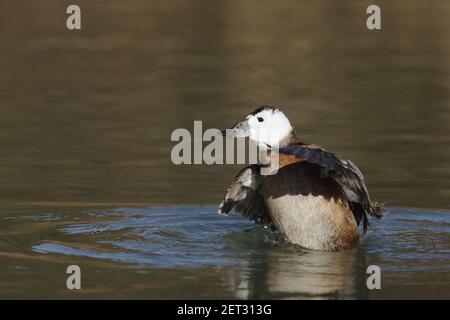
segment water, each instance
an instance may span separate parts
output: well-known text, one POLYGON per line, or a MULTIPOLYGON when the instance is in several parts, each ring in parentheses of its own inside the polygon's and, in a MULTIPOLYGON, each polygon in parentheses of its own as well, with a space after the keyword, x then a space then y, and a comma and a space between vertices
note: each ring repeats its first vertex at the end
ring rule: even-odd
POLYGON ((171 206, 134 209, 127 208, 104 210, 78 210, 68 209, 59 213, 46 212, 5 215, 2 220, 3 234, 0 238, 2 287, 10 289, 1 291, 1 297, 20 297, 55 298, 59 297, 182 298, 196 297, 209 298, 376 298, 402 297, 448 298, 450 253, 448 234, 450 223, 448 214, 397 209, 390 209, 386 218, 372 225, 372 229, 359 247, 349 251, 332 253, 310 251, 281 242, 277 234, 254 225, 238 215, 223 216, 216 214, 216 206, 171 206), (83 293, 74 293, 64 290, 64 267, 74 262, 82 268, 83 293), (365 286, 367 265, 376 264, 383 270, 382 290, 370 293, 365 286), (30 289, 46 287, 45 291, 30 289))
POLYGON ((82 32, 69 32, 65 27, 65 5, 58 0, 49 0, 42 4, 27 0, 20 5, 6 1, 0 11, 0 178, 0 297, 84 298, 389 298, 410 297, 441 298, 449 296, 450 126, 450 63, 450 29, 448 25, 450 3, 428 4, 422 1, 382 2, 382 31, 370 32, 365 27, 365 11, 371 1, 218 1, 214 5, 184 0, 157 2, 138 0, 129 5, 118 1, 98 2, 79 0, 82 11, 82 32), (217 206, 239 165, 215 166, 174 166, 170 160, 170 133, 177 128, 193 129, 193 120, 204 120, 203 127, 227 127, 261 104, 281 105, 304 141, 315 143, 348 157, 362 169, 372 197, 389 207, 389 216, 376 222, 359 248, 347 252, 325 253, 307 251, 278 242, 277 236, 259 228, 237 216, 222 217, 216 214, 217 206), (82 266, 82 291, 76 292, 66 290, 66 268, 70 263, 82 266), (372 263, 382 267, 382 290, 367 292, 365 268, 372 263))

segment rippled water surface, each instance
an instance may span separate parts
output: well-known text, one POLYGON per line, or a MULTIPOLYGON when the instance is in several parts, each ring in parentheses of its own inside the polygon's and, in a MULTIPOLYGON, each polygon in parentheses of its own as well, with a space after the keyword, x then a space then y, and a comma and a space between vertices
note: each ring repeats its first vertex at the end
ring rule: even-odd
POLYGON ((257 226, 236 215, 223 216, 216 214, 216 206, 172 206, 131 209, 46 211, 32 214, 6 215, 2 216, 3 233, 0 239, 0 271, 3 276, 0 297, 50 297, 183 298, 382 298, 400 297, 447 298, 449 285, 450 245, 448 234, 450 219, 447 213, 391 209, 386 219, 373 223, 371 230, 358 248, 350 251, 334 253, 315 252, 282 243, 276 234, 257 226), (73 263, 82 267, 83 287, 81 292, 73 293, 63 289, 65 284, 64 267, 73 263), (370 293, 366 287, 366 267, 373 264, 380 266, 382 273, 382 290, 370 293))
POLYGON ((65 26, 66 4, 60 0, 2 2, 0 16, 0 298, 100 298, 105 297, 144 298, 449 298, 450 240, 450 50, 450 1, 432 3, 416 0, 378 1, 382 9, 382 31, 366 30, 366 9, 373 1, 333 0, 299 1, 231 0, 214 2, 182 0, 158 1, 76 1, 82 10, 82 31, 68 31, 65 26), (193 129, 193 120, 203 120, 204 128, 226 128, 260 105, 278 105, 283 109, 304 141, 314 143, 352 159, 362 170, 372 197, 389 208, 389 216, 376 222, 358 249, 337 253, 312 252, 278 242, 277 235, 257 227, 237 215, 217 216, 217 205, 240 165, 174 165, 170 160, 172 130, 179 128, 193 129), (82 267, 82 291, 67 291, 65 270, 70 263, 82 267), (382 269, 382 290, 367 292, 365 268, 374 263, 382 269))

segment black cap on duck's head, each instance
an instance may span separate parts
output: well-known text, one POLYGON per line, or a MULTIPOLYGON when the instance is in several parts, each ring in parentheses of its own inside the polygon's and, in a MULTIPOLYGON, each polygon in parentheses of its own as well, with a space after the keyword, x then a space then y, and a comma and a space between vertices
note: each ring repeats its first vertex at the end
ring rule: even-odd
POLYGON ((267 148, 268 147, 279 147, 282 142, 288 137, 294 134, 294 130, 285 114, 276 107, 272 106, 263 106, 258 108, 243 119, 234 125, 232 129, 222 130, 224 136, 232 138, 237 137, 248 137, 255 142, 261 147, 267 148))

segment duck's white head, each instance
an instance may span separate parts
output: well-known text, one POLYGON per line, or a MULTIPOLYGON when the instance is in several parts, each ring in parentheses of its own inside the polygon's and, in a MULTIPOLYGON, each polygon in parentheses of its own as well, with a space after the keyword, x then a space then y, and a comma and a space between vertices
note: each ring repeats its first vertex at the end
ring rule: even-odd
POLYGON ((235 124, 232 129, 223 130, 225 136, 233 138, 236 137, 248 137, 260 146, 264 148, 271 147, 278 147, 288 138, 294 134, 294 130, 285 114, 276 107, 270 106, 264 106, 257 109, 244 118, 243 120, 235 124))

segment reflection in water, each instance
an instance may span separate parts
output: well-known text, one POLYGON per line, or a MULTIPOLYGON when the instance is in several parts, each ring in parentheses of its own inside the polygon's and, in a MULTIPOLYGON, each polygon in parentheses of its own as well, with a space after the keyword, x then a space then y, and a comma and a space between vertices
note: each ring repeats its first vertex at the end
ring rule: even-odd
POLYGON ((375 222, 359 247, 352 250, 334 253, 311 251, 280 242, 276 234, 257 226, 236 214, 225 216, 217 215, 216 206, 173 206, 135 209, 121 209, 86 211, 72 210, 55 213, 8 215, 1 220, 5 233, 0 236, 0 273, 11 275, 0 286, 14 287, 15 275, 24 277, 30 272, 29 286, 41 287, 40 281, 46 280, 44 286, 57 289, 43 291, 45 296, 57 297, 61 294, 53 277, 69 264, 76 263, 82 265, 91 282, 84 287, 98 290, 82 292, 90 297, 191 298, 250 298, 254 299, 275 298, 285 299, 300 298, 317 299, 389 297, 404 297, 418 295, 425 297, 444 297, 450 284, 448 269, 450 262, 450 244, 448 236, 450 214, 390 209, 387 217, 375 222), (369 293, 366 288, 366 267, 372 264, 380 266, 382 273, 382 291, 369 293), (97 274, 103 274, 105 281, 99 282, 97 274), (123 286, 128 289, 119 292, 115 289, 123 286), (63 264, 47 269, 46 265, 63 264), (19 230, 27 230, 26 236, 19 230))
POLYGON ((303 299, 307 298, 320 299, 354 298, 367 299, 364 272, 365 268, 364 256, 359 249, 346 252, 331 253, 312 251, 300 251, 294 249, 290 250, 270 250, 256 257, 250 256, 249 260, 240 265, 233 266, 226 275, 238 298, 245 299, 263 299, 267 297, 286 299, 303 299))

